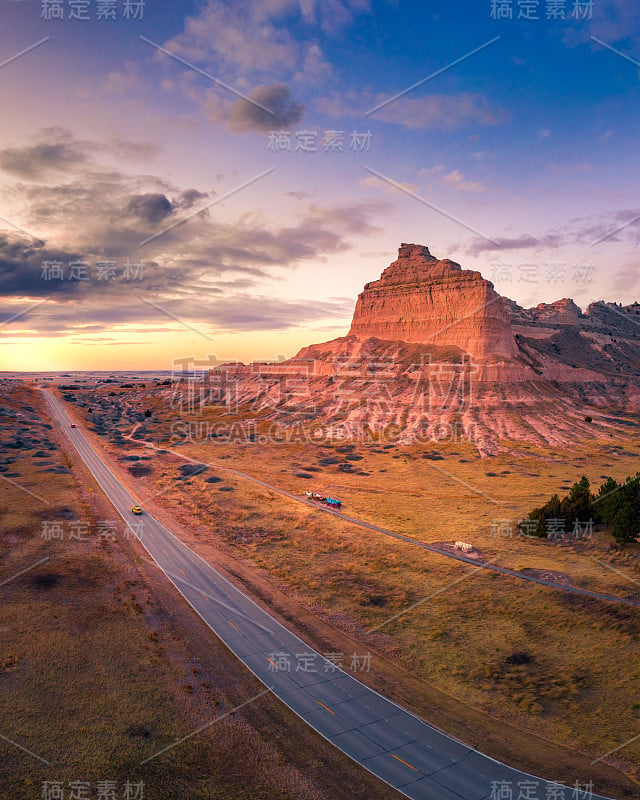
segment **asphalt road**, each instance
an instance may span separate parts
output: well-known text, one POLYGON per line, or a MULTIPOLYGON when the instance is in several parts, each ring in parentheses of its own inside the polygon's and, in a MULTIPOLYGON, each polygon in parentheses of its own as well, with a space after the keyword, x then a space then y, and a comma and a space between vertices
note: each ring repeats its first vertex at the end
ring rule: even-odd
MULTIPOLYGON (((506 787, 510 787, 514 796, 537 798, 558 797, 557 785, 506 766, 438 730, 358 681, 345 662, 346 670, 312 648, 264 611, 149 514, 135 517, 130 507, 141 504, 118 480, 78 427, 74 429, 63 405, 48 392, 43 392, 53 418, 57 421, 125 523, 140 526, 134 532, 157 565, 213 631, 254 675, 297 715, 348 756, 395 789, 415 800, 485 800, 507 796, 506 787)), ((607 800, 595 795, 588 795, 595 800, 607 800)))

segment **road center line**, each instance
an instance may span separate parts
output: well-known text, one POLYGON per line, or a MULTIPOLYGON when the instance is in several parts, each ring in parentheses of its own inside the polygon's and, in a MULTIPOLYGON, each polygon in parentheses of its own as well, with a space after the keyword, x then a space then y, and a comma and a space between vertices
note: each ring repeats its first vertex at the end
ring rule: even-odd
POLYGON ((411 769, 415 771, 418 771, 416 767, 413 766, 396 755, 392 753, 390 753, 391 757, 392 757, 411 769))

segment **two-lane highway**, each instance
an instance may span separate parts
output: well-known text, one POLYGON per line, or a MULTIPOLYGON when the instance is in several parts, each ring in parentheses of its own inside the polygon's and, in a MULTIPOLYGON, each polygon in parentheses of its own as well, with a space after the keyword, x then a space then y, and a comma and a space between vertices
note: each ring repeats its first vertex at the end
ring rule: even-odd
POLYGON ((309 725, 355 761, 406 796, 418 800, 488 800, 492 797, 506 797, 495 787, 512 787, 514 797, 519 796, 519 785, 535 784, 538 797, 560 797, 557 785, 511 768, 484 755, 436 729, 363 684, 312 648, 262 609, 149 514, 136 518, 130 508, 141 503, 119 481, 78 428, 71 428, 71 420, 60 402, 45 389, 43 394, 53 417, 60 425, 108 498, 162 571, 211 629, 266 687, 309 725))

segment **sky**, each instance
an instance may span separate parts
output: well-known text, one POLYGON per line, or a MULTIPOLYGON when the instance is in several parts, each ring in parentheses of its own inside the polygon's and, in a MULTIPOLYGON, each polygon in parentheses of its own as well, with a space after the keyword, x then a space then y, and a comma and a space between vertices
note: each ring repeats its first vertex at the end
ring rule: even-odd
POLYGON ((628 303, 640 298, 638 239, 640 231, 639 165, 640 17, 631 0, 539 0, 403 2, 399 0, 200 0, 193 2, 105 0, 0 0, 0 370, 168 369, 190 357, 195 361, 271 359, 294 355, 302 346, 346 335, 358 293, 394 259, 401 241, 426 244, 434 255, 480 271, 503 294, 526 307, 571 296, 583 309, 598 299, 628 303))

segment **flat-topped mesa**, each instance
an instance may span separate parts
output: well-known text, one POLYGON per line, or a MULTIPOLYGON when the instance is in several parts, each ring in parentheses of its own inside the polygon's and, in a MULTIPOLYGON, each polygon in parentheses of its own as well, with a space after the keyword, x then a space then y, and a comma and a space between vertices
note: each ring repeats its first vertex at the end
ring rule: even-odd
POLYGON ((479 359, 487 359, 494 357, 512 359, 518 355, 518 349, 510 322, 510 317, 503 298, 495 292, 492 284, 475 271, 462 269, 459 264, 447 259, 441 260, 434 257, 426 246, 404 243, 399 248, 398 259, 383 271, 380 279, 367 284, 358 298, 349 334, 362 339, 374 337, 386 340, 398 340, 413 343, 453 345, 479 359))

